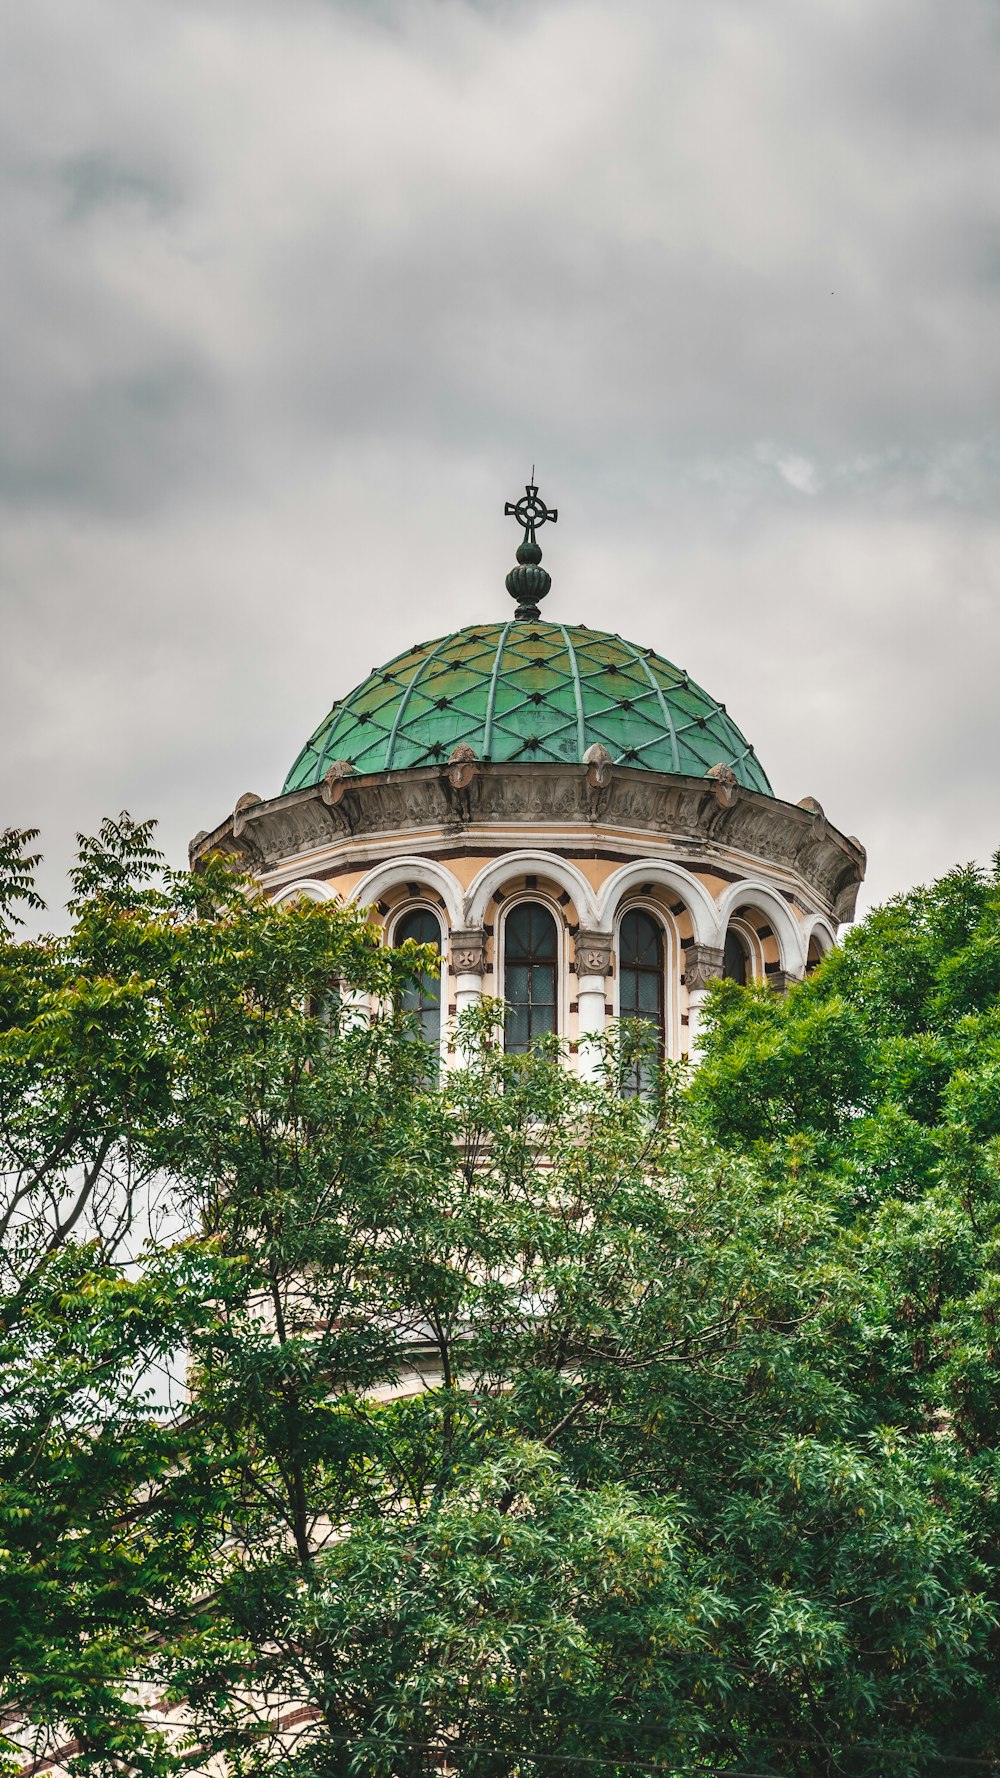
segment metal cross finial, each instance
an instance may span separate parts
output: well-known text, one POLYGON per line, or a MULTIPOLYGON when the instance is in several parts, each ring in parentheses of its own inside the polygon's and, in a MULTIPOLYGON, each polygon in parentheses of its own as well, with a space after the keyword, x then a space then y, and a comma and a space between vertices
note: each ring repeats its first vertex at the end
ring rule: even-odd
POLYGON ((516 551, 517 566, 508 573, 505 583, 509 593, 518 603, 514 619, 536 621, 539 616, 538 603, 546 597, 551 587, 551 577, 542 565, 542 551, 536 540, 536 529, 548 522, 557 522, 558 514, 555 509, 548 509, 538 497, 538 489, 535 483, 533 466, 531 480, 526 484, 524 497, 517 502, 505 504, 505 515, 513 515, 526 534, 516 551))
POLYGON ((559 512, 555 509, 547 509, 545 505, 538 497, 538 489, 534 481, 534 465, 532 471, 532 480, 525 486, 525 495, 516 503, 505 502, 505 516, 513 515, 526 533, 526 542, 535 543, 535 531, 546 522, 557 522, 559 512))

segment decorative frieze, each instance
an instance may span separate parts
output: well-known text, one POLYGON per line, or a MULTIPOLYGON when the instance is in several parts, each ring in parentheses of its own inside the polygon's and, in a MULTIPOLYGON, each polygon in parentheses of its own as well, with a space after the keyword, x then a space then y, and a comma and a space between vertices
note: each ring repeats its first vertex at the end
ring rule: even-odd
POLYGON ((707 860, 717 850, 737 853, 796 874, 838 922, 851 918, 865 863, 863 847, 836 831, 814 805, 797 807, 731 784, 720 770, 703 780, 652 772, 591 757, 585 765, 487 764, 458 756, 445 765, 363 776, 335 766, 321 785, 263 802, 242 798, 238 814, 193 846, 194 859, 212 849, 230 851, 256 870, 270 870, 303 854, 336 844, 413 834, 413 850, 460 832, 469 839, 479 830, 487 841, 493 828, 527 826, 549 829, 553 841, 560 844, 560 829, 580 828, 592 836, 598 823, 604 844, 614 844, 615 831, 646 833, 658 842, 696 847, 707 860))

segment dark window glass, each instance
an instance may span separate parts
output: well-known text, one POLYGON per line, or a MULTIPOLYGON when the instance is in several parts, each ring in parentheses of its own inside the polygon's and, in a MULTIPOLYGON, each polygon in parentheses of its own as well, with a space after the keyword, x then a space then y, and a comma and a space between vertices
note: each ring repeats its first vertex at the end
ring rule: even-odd
MULTIPOLYGON (((641 910, 632 910, 623 916, 619 932, 619 1012, 622 1019, 642 1019, 655 1028, 658 1052, 662 1054, 665 1042, 663 934, 659 923, 641 910)), ((648 1063, 637 1061, 624 1078, 622 1089, 627 1095, 641 1094, 648 1090, 651 1083, 651 1071, 648 1063)))
POLYGON ((539 1036, 557 1030, 557 934, 553 916, 539 903, 526 902, 518 905, 508 915, 505 925, 505 1047, 508 1052, 525 1053, 539 1036))
POLYGON ((725 978, 736 982, 742 986, 746 986, 748 978, 748 960, 746 947, 742 939, 737 933, 730 929, 726 936, 723 960, 723 974, 725 978))
MULTIPOLYGON (((416 1028, 421 1039, 430 1046, 437 1047, 440 1041, 441 1022, 439 977, 423 972, 416 980, 410 982, 401 994, 400 1005, 404 1012, 415 1015, 416 1028)), ((400 921, 395 930, 395 942, 398 946, 409 939, 420 945, 431 945, 439 954, 441 947, 441 933, 438 919, 426 909, 418 909, 407 915, 400 921)))

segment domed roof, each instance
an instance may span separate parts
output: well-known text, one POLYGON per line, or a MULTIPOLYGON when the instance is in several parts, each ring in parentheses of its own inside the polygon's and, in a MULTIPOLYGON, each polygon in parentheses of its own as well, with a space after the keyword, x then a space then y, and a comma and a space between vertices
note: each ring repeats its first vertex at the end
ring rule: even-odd
POLYGON ((484 762, 579 763, 590 745, 602 743, 615 762, 655 771, 699 777, 724 762, 747 789, 774 794, 751 746, 720 704, 666 659, 609 633, 534 619, 471 626, 434 641, 418 644, 375 671, 332 709, 301 752, 283 786, 285 793, 318 784, 334 760, 348 760, 359 774, 405 769, 446 761, 456 744, 467 743, 484 762))

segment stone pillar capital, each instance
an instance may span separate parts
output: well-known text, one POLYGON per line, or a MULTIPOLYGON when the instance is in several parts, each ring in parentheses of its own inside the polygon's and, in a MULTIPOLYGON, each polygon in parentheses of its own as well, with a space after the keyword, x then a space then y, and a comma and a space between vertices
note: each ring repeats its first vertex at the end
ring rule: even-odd
POLYGON ((576 968, 578 976, 607 976, 611 970, 612 950, 612 937, 609 933, 580 927, 577 932, 575 943, 576 968))
POLYGON ((722 948, 695 942, 687 946, 685 953, 685 982, 690 993, 706 989, 709 982, 722 976, 724 954, 722 948))
POLYGON ((778 993, 785 993, 790 986, 803 978, 789 970, 777 969, 768 973, 765 978, 768 986, 778 993))
POLYGON ((466 929, 452 929, 449 939, 449 959, 452 972, 457 975, 483 975, 485 971, 485 947, 486 941, 484 928, 480 926, 466 929))

